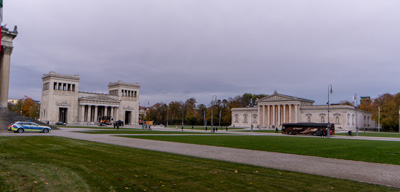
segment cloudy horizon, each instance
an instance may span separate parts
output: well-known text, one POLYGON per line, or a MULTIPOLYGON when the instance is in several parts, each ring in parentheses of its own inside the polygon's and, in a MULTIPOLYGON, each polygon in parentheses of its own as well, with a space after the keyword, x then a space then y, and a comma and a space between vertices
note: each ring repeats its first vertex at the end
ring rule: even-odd
POLYGON ((400 2, 395 0, 379 1, 360 0, 350 1, 322 1, 300 0, 267 1, 259 0, 250 1, 236 0, 172 0, 160 1, 116 0, 111 3, 104 0, 79 0, 63 1, 41 0, 34 1, 22 0, 4 1, 3 14, 3 22, 11 31, 14 25, 18 25, 18 35, 14 42, 14 48, 11 60, 10 98, 22 98, 25 94, 40 101, 42 84, 41 79, 42 75, 54 71, 61 74, 80 75, 80 91, 106 93, 108 83, 120 80, 127 82, 140 84, 140 104, 148 101, 151 105, 158 102, 183 101, 191 97, 197 98, 198 104, 209 104, 214 94, 220 99, 227 99, 244 93, 265 94, 272 94, 275 90, 279 93, 314 100, 316 105, 326 104, 328 94, 328 85, 332 84, 334 93, 330 96, 331 102, 336 103, 343 100, 351 100, 354 94, 375 98, 382 94, 399 92, 396 86, 400 79, 399 54, 400 37, 399 12, 400 2))

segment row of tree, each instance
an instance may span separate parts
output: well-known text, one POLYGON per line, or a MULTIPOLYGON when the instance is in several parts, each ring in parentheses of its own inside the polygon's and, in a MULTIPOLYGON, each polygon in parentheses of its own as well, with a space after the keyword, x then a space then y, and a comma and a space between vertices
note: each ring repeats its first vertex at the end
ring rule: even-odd
POLYGON ((203 104, 196 105, 197 103, 196 98, 188 98, 185 102, 177 101, 173 101, 168 104, 162 103, 157 103, 151 107, 146 110, 146 115, 144 118, 142 115, 141 119, 154 121, 157 124, 162 124, 166 125, 168 120, 168 125, 178 125, 182 124, 182 120, 185 125, 206 125, 210 126, 212 122, 214 126, 222 125, 220 126, 226 126, 231 124, 231 109, 239 107, 254 107, 256 104, 256 100, 266 96, 265 94, 256 94, 246 93, 241 96, 237 96, 232 98, 226 99, 220 99, 211 101, 209 105, 207 106, 203 104))
POLYGON ((37 119, 39 118, 40 110, 40 105, 39 103, 32 100, 31 98, 27 97, 22 99, 21 99, 15 104, 8 103, 8 110, 13 112, 18 113, 31 118, 37 119))
MULTIPOLYGON (((378 123, 378 122, 382 125, 382 129, 386 131, 399 131, 400 107, 400 93, 394 94, 384 93, 386 94, 381 95, 377 98, 373 99, 367 98, 363 98, 357 108, 361 110, 370 111, 372 115, 371 119, 378 123)), ((341 101, 340 104, 355 106, 352 102, 348 101, 341 101)))

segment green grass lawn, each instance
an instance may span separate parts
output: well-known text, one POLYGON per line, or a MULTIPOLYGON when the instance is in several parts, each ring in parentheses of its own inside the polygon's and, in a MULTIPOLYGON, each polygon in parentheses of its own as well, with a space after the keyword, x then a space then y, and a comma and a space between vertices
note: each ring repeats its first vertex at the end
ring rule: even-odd
POLYGON ((342 139, 331 139, 316 137, 297 137, 275 136, 242 136, 234 135, 220 136, 216 135, 212 136, 188 136, 126 136, 144 139, 148 139, 196 144, 248 149, 266 151, 286 153, 324 157, 342 159, 390 164, 400 165, 400 142, 382 141, 352 140, 342 139))
MULTIPOLYGON (((206 127, 204 126, 200 126, 197 125, 193 126, 193 129, 196 130, 206 130, 206 127)), ((169 125, 168 128, 182 129, 182 125, 177 125, 177 127, 174 125, 169 125)), ((184 129, 186 130, 187 129, 192 129, 192 126, 190 125, 184 125, 184 129)), ((240 130, 244 128, 228 128, 228 132, 230 130, 240 130)), ((215 126, 212 128, 216 129, 221 130, 221 127, 215 126)), ((211 130, 211 126, 207 126, 207 131, 210 131, 211 130)), ((224 131, 226 131, 226 126, 223 126, 222 129, 224 131)))
POLYGON ((99 130, 83 131, 79 131, 80 133, 97 134, 213 134, 215 133, 205 132, 194 132, 170 131, 151 131, 140 129, 132 129, 126 130, 128 129, 122 130, 112 129, 110 130, 99 130))
MULTIPOLYGON (((400 137, 400 134, 399 133, 389 132, 367 132, 365 133, 361 131, 359 131, 359 136, 377 137, 392 137, 396 138, 400 137)), ((346 136, 348 134, 346 133, 339 133, 335 135, 342 135, 346 136)), ((352 135, 355 136, 356 134, 355 130, 353 133, 352 131, 352 135)))
MULTIPOLYGON (((81 128, 96 129, 113 129, 113 126, 111 125, 106 126, 108 127, 104 126, 58 126, 56 127, 63 128, 81 128)), ((129 128, 119 127, 121 128, 119 129, 131 129, 129 128)))
POLYGON ((398 189, 338 179, 258 167, 226 162, 218 161, 130 148, 59 137, 0 137, 0 191, 117 191, 397 191, 398 189))
MULTIPOLYGON (((253 132, 268 133, 275 133, 275 130, 267 130, 263 129, 265 130, 261 129, 253 129, 253 132)), ((251 130, 236 130, 239 132, 251 132, 251 130)), ((282 134, 280 130, 279 130, 277 134, 282 134)))

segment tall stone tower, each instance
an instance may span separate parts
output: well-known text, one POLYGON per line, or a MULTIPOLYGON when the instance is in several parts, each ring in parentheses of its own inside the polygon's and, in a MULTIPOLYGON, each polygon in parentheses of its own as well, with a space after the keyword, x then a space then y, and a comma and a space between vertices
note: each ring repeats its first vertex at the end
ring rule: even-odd
POLYGON ((1 28, 1 42, 0 63, 0 109, 5 110, 3 109, 7 110, 8 96, 9 90, 10 68, 10 61, 13 48, 13 39, 17 36, 18 32, 17 31, 17 27, 15 26, 13 32, 8 29, 4 27, 1 28))

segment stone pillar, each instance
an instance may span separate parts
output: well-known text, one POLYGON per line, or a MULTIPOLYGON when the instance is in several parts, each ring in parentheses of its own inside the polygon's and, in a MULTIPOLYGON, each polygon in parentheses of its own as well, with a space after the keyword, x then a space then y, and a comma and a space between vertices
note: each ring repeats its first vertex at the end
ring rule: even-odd
POLYGON ((267 106, 263 105, 263 112, 262 121, 262 125, 265 126, 265 114, 266 116, 265 111, 265 107, 267 106))
POLYGON ((88 117, 87 122, 92 122, 92 118, 90 117, 92 117, 91 112, 91 105, 88 105, 88 115, 87 113, 88 117))
POLYGON ((115 121, 114 114, 114 109, 116 108, 112 107, 111 108, 111 116, 115 121))
POLYGON ((272 125, 275 126, 276 126, 275 121, 276 123, 275 118, 275 105, 272 105, 272 125))
POLYGON ((257 117, 258 119, 257 124, 260 125, 261 123, 260 124, 261 120, 261 116, 260 112, 261 114, 260 107, 263 105, 258 105, 257 108, 257 117))
POLYGON ((295 123, 298 123, 298 106, 296 103, 295 108, 295 123))
POLYGON ((278 121, 277 126, 281 125, 281 109, 280 111, 281 105, 276 106, 278 107, 278 121))
POLYGON ((281 122, 286 123, 286 104, 284 104, 283 107, 283 121, 281 122))
POLYGON ((98 116, 98 106, 95 106, 94 118, 94 122, 97 122, 98 118, 97 120, 98 116))
POLYGON ((0 108, 7 108, 8 100, 9 87, 10 67, 10 63, 11 55, 13 48, 11 47, 2 46, 1 49, 0 71, 1 76, 0 79, 0 108))
POLYGON ((289 121, 287 122, 292 123, 292 109, 291 111, 292 106, 293 105, 289 104, 289 121))
POLYGON ((115 110, 115 120, 119 120, 119 107, 116 107, 115 110))
POLYGON ((268 113, 267 118, 267 126, 270 127, 270 118, 271 114, 270 109, 270 105, 267 105, 267 115, 268 113))
POLYGON ((84 117, 85 109, 85 105, 81 105, 83 106, 80 106, 80 110, 81 108, 80 113, 80 118, 79 122, 84 122, 84 117))

